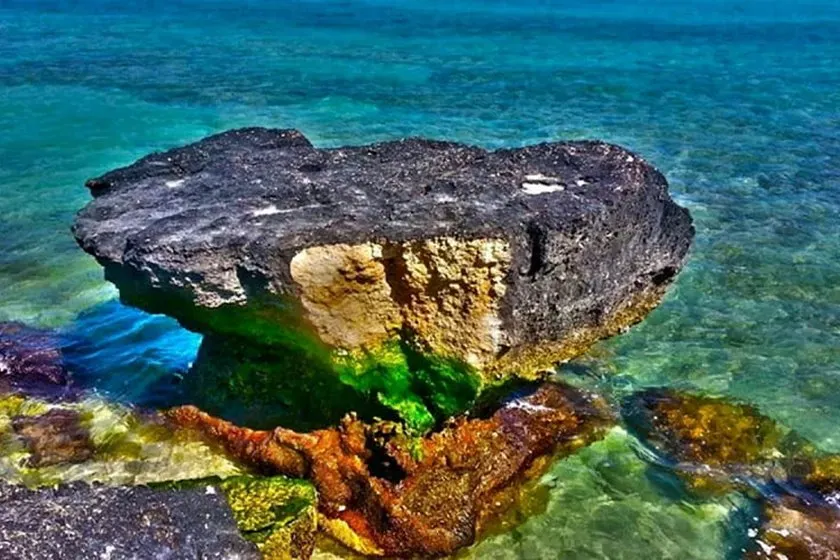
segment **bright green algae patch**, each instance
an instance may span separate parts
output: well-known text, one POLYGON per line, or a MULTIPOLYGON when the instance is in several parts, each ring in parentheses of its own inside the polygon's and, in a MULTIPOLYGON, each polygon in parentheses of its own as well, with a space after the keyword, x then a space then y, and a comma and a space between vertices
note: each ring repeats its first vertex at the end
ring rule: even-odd
POLYGON ((315 545, 317 526, 317 495, 313 486, 308 482, 280 476, 265 478, 249 476, 236 476, 224 479, 210 478, 156 484, 155 487, 170 488, 187 488, 206 487, 221 490, 229 504, 238 527, 245 538, 256 543, 265 560, 305 559, 310 557, 315 545))
POLYGON ((119 405, 108 403, 93 397, 76 402, 50 403, 17 395, 2 395, 0 399, 0 479, 10 483, 36 487, 78 481, 125 485, 210 476, 230 476, 243 473, 242 468, 227 457, 221 450, 210 445, 190 431, 172 429, 158 416, 153 414, 145 415, 119 405), (30 453, 23 441, 14 431, 11 420, 20 416, 37 416, 56 409, 79 412, 81 426, 87 433, 94 451, 92 457, 84 462, 58 464, 40 467, 29 466, 30 453))
POLYGON ((366 420, 377 418, 402 421, 411 433, 423 433, 444 420, 468 409, 475 401, 481 388, 481 380, 477 370, 457 360, 416 351, 404 342, 391 341, 372 351, 342 352, 337 351, 307 352, 302 347, 268 348, 242 344, 236 339, 206 337, 187 382, 190 399, 202 409, 249 427, 268 429, 280 426, 303 431, 334 425, 348 412, 354 412, 366 420))
POLYGON ((412 432, 421 433, 431 429, 437 423, 464 411, 475 401, 481 384, 478 373, 471 367, 455 359, 416 352, 399 343, 393 342, 385 345, 376 352, 368 352, 360 357, 349 356, 336 360, 340 381, 362 394, 376 395, 378 402, 394 411, 412 432))

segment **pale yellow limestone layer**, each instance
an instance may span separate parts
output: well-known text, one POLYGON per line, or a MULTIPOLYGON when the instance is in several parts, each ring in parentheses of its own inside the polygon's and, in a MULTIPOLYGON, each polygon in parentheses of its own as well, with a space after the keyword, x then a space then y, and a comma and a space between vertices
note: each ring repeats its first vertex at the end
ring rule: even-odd
POLYGON ((509 269, 511 257, 508 243, 498 239, 461 240, 450 238, 439 238, 405 244, 400 247, 399 290, 405 326, 433 351, 439 354, 459 357, 474 367, 483 368, 492 361, 500 350, 502 339, 501 322, 498 315, 499 304, 506 291, 504 280, 509 269))
POLYGON ((368 243, 357 245, 333 245, 312 247, 300 251, 290 262, 290 273, 300 289, 302 303, 309 321, 326 344, 345 349, 372 347, 387 340, 401 325, 400 311, 391 297, 391 290, 387 282, 382 257, 382 248, 379 244, 368 243))
POLYGON ((664 288, 657 287, 637 295, 610 313, 601 323, 571 332, 561 340, 539 342, 508 348, 501 326, 499 307, 506 290, 505 279, 510 267, 511 255, 508 243, 501 239, 464 240, 446 237, 402 243, 318 246, 303 250, 291 260, 291 274, 299 289, 307 318, 324 343, 347 350, 371 349, 401 334, 409 333, 424 350, 462 360, 477 368, 488 381, 513 375, 536 378, 557 364, 578 356, 599 340, 613 335, 639 321, 657 305, 664 294, 664 288))
POLYGON ((291 260, 291 274, 299 289, 308 320, 325 343, 344 349, 372 348, 404 330, 409 331, 426 350, 460 359, 480 368, 490 363, 499 351, 502 337, 498 308, 505 291, 504 278, 510 267, 510 250, 506 241, 499 239, 462 240, 453 238, 437 238, 404 243, 317 246, 302 250, 291 260))

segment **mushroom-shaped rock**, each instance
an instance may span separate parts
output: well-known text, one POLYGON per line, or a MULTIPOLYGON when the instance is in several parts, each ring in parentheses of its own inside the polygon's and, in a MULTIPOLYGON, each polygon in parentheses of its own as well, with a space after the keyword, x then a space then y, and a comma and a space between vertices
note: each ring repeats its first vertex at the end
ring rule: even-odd
POLYGON ((512 374, 531 376, 579 353, 595 341, 637 322, 659 302, 667 285, 683 265, 694 233, 690 216, 669 197, 666 180, 655 168, 627 150, 600 142, 562 142, 491 151, 455 143, 413 139, 363 146, 317 149, 298 131, 254 128, 226 132, 185 147, 152 155, 87 183, 95 199, 78 214, 73 231, 81 246, 98 259, 126 302, 146 310, 172 315, 190 329, 247 343, 341 361, 372 354, 394 341, 420 353, 457 361, 486 381, 512 374))

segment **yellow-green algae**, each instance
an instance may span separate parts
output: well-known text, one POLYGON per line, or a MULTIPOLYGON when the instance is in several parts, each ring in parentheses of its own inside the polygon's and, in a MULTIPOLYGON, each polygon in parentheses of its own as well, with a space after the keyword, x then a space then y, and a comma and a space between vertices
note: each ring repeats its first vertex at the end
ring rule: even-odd
POLYGON ((6 483, 21 484, 33 488, 77 481, 124 485, 149 484, 158 487, 178 488, 204 486, 216 487, 224 493, 238 526, 246 538, 255 542, 266 560, 306 559, 312 554, 317 526, 317 496, 313 486, 305 481, 281 477, 262 478, 246 475, 244 469, 190 430, 174 429, 157 414, 146 414, 94 397, 75 402, 52 403, 18 395, 3 395, 0 399, 0 476, 6 483), (27 466, 28 451, 12 428, 12 419, 21 416, 37 416, 56 409, 77 411, 95 449, 93 458, 82 463, 53 465, 39 468, 27 466))
POLYGON ((208 444, 197 435, 185 430, 175 430, 168 426, 156 415, 146 415, 122 406, 104 401, 97 397, 90 397, 74 402, 53 403, 16 395, 0 396, 0 477, 6 482, 34 487, 78 481, 125 485, 211 476, 230 476, 243 473, 243 469, 227 457, 222 451, 208 444), (83 463, 53 465, 37 468, 26 465, 30 454, 12 428, 12 418, 22 415, 36 416, 54 409, 74 410, 80 413, 82 427, 86 429, 94 445, 94 456, 83 463))
POLYGON ((156 484, 155 487, 174 488, 188 488, 201 487, 216 488, 222 492, 231 508, 235 520, 240 531, 246 539, 256 543, 265 560, 309 559, 314 549, 317 529, 317 495, 313 486, 308 482, 281 476, 266 478, 250 476, 236 476, 224 479, 211 478, 156 484))

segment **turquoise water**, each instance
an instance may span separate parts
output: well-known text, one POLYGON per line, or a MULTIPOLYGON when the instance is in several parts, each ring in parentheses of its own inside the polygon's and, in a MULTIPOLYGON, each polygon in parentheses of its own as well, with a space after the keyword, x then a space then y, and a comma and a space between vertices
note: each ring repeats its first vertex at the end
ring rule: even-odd
MULTIPOLYGON (((143 155, 235 126, 256 125, 299 128, 316 144, 328 146, 422 135, 497 147, 554 139, 599 138, 635 149, 667 174, 675 198, 693 211, 698 233, 691 260, 664 304, 632 332, 600 345, 594 354, 561 373, 616 397, 643 386, 672 385, 743 399, 830 451, 840 451, 840 3, 833 1, 640 0, 635 2, 328 1, 275 2, 254 0, 139 2, 6 0, 0 10, 0 318, 62 329, 68 340, 67 353, 81 381, 117 399, 155 406, 172 397, 199 341, 169 321, 123 308, 95 263, 77 249, 68 231, 73 215, 88 199, 83 180, 143 155)), ((721 558, 737 543, 739 500, 701 503, 652 483, 633 439, 622 433, 555 468, 551 506, 515 532, 482 545, 476 556, 492 557, 659 558, 721 558)))

